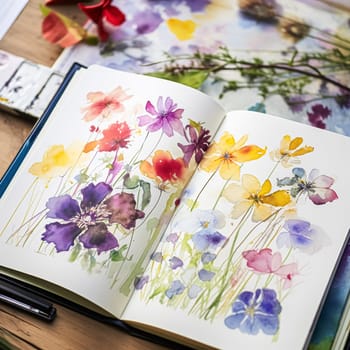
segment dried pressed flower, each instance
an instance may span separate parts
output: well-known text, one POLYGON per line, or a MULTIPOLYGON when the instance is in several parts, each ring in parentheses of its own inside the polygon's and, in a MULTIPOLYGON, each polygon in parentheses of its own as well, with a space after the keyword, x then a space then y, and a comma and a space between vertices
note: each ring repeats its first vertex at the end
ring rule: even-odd
POLYGON ((274 21, 278 13, 279 6, 277 4, 275 0, 239 0, 238 5, 243 14, 244 14, 257 20, 264 21, 274 21))
POLYGON ((302 39, 307 36, 310 30, 310 28, 307 24, 302 21, 298 19, 288 18, 280 18, 278 27, 283 36, 284 37, 294 42, 296 42, 302 39))

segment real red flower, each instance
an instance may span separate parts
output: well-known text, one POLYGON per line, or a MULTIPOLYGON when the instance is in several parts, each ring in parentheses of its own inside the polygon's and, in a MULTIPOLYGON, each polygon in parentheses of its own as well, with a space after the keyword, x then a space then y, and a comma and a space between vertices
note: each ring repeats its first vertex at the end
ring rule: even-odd
POLYGON ((125 22, 125 15, 118 7, 111 5, 112 0, 103 0, 98 3, 93 5, 85 5, 81 3, 78 3, 79 8, 97 25, 98 34, 102 42, 103 41, 107 41, 109 37, 109 34, 105 27, 104 22, 105 20, 109 23, 114 26, 118 26, 125 22))

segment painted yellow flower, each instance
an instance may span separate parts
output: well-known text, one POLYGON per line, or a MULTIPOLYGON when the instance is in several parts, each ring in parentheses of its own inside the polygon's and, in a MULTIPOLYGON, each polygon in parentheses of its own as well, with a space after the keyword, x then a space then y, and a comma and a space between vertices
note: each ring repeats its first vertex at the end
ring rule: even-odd
POLYGON ((306 146, 300 147, 303 142, 303 137, 296 137, 292 139, 290 135, 284 135, 280 143, 280 148, 276 150, 271 152, 270 155, 273 160, 278 161, 285 167, 289 167, 300 163, 299 156, 304 155, 313 151, 314 147, 310 146, 306 146))
POLYGON ((253 175, 245 174, 242 177, 242 183, 241 185, 234 183, 231 184, 224 190, 223 195, 229 202, 233 203, 233 208, 231 213, 231 217, 237 219, 245 213, 251 208, 253 209, 252 221, 257 222, 267 219, 276 209, 276 207, 283 207, 287 205, 291 202, 291 198, 288 192, 280 190, 270 193, 272 188, 270 180, 265 180, 263 184, 261 185, 259 180, 253 175))
POLYGON ((79 143, 80 144, 74 144, 69 147, 65 149, 63 145, 53 145, 45 152, 43 156, 42 161, 34 163, 29 169, 29 173, 37 177, 44 179, 48 179, 63 175, 69 167, 73 166, 77 161, 82 151, 83 145, 79 143))
POLYGON ((242 137, 236 142, 233 136, 229 133, 225 132, 218 143, 214 142, 207 151, 200 165, 201 169, 208 172, 212 172, 218 169, 220 176, 224 179, 233 179, 238 180, 240 177, 240 168, 242 163, 260 158, 265 154, 266 150, 255 145, 244 145, 249 137, 246 135, 242 137))
POLYGON ((166 22, 169 29, 176 37, 178 40, 183 41, 191 39, 196 29, 196 24, 194 21, 190 20, 182 20, 175 18, 171 18, 166 21, 166 22))

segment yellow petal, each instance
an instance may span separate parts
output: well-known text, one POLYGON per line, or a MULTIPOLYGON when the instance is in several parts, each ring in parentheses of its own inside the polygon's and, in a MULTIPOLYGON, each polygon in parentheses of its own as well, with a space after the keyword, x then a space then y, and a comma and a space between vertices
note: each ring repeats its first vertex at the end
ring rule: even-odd
POLYGON ((235 159, 239 162, 243 163, 244 162, 248 161, 255 160, 263 156, 266 152, 266 148, 264 149, 263 149, 255 145, 247 145, 234 152, 235 159))
POLYGON ((289 146, 289 150, 294 150, 302 144, 303 140, 303 138, 301 137, 297 137, 295 138, 290 142, 289 146))
POLYGON ((307 146, 303 147, 290 154, 291 157, 295 157, 299 156, 312 152, 314 149, 314 147, 310 146, 307 146))
POLYGON ((247 141, 248 139, 248 135, 245 135, 241 137, 238 141, 235 146, 236 146, 237 149, 242 147, 247 141))
POLYGON ((185 20, 185 21, 178 19, 174 18, 170 18, 166 22, 170 31, 178 38, 176 39, 183 41, 188 40, 192 38, 196 28, 196 23, 191 20, 185 20))
POLYGON ((262 221, 266 219, 273 213, 273 209, 272 207, 260 204, 254 208, 252 219, 253 222, 257 222, 262 221))
POLYGON ((280 143, 280 152, 283 154, 288 153, 289 147, 291 140, 291 139, 290 135, 284 135, 280 143))
POLYGON ((244 174, 242 177, 242 186, 245 190, 251 194, 255 194, 259 193, 261 189, 261 185, 259 181, 254 175, 248 174, 244 174))
POLYGON ((279 190, 267 196, 262 197, 260 198, 261 202, 272 205, 278 207, 282 207, 290 203, 291 199, 289 193, 283 190, 279 190))
POLYGON ((264 196, 268 194, 271 190, 272 186, 270 180, 266 179, 268 180, 265 180, 262 186, 261 190, 259 194, 259 196, 264 196))
POLYGON ((212 172, 216 170, 217 170, 220 165, 221 161, 221 159, 217 157, 204 157, 202 161, 200 163, 200 169, 201 169, 207 172, 212 172))
POLYGON ((252 206, 252 202, 250 201, 241 201, 234 206, 231 212, 231 218, 237 219, 238 218, 244 214, 252 206))
POLYGON ((223 192, 223 197, 227 199, 228 201, 233 203, 241 200, 249 198, 250 193, 246 191, 243 187, 237 184, 233 183, 229 185, 228 185, 224 191, 223 192))
POLYGON ((240 176, 240 166, 235 163, 231 161, 222 161, 221 164, 220 168, 219 173, 222 178, 226 180, 231 179, 235 180, 239 180, 240 176))
POLYGON ((233 146, 235 145, 235 140, 232 134, 225 132, 221 137, 217 146, 221 153, 225 153, 227 151, 231 151, 233 146))

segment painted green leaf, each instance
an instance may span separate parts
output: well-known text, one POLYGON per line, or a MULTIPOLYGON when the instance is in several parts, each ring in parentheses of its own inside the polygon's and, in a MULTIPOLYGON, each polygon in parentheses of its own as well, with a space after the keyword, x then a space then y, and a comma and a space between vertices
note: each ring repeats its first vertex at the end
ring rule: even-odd
POLYGON ((128 189, 134 189, 138 187, 139 185, 139 177, 136 175, 135 175, 131 177, 130 176, 129 174, 126 174, 124 177, 123 185, 128 189))
POLYGON ((127 248, 128 247, 127 244, 124 244, 120 249, 116 250, 112 250, 110 253, 110 260, 114 262, 123 261, 124 261, 125 258, 123 254, 124 252, 127 248))
POLYGON ((151 194, 150 185, 149 183, 142 180, 141 179, 139 183, 142 190, 142 194, 141 209, 143 210, 150 202, 151 198, 151 194))
POLYGON ((77 258, 82 248, 80 243, 76 244, 72 250, 70 255, 69 258, 69 262, 74 262, 77 258))

